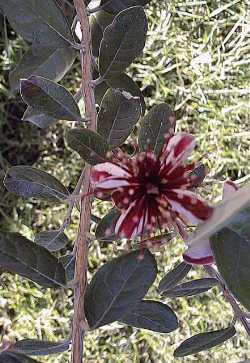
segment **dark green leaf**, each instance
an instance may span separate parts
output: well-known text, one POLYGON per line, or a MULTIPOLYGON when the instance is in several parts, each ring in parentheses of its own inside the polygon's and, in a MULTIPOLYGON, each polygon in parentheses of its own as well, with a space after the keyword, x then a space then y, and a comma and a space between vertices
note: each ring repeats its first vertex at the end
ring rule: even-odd
POLYGON ((67 44, 64 38, 68 39, 72 41, 72 35, 68 24, 62 12, 53 0, 0 0, 0 5, 8 19, 10 23, 17 33, 21 35, 27 42, 36 43, 45 46, 58 46, 67 44))
POLYGON ((250 242, 250 204, 244 208, 236 214, 233 217, 230 221, 227 227, 231 229, 230 230, 234 231, 239 234, 245 239, 250 242))
POLYGON ((100 104, 108 88, 114 88, 122 90, 120 91, 125 91, 129 93, 133 96, 135 97, 139 97, 141 105, 141 110, 142 116, 145 112, 146 107, 145 103, 144 98, 139 87, 127 74, 123 73, 121 74, 117 74, 114 78, 110 78, 98 85, 95 89, 95 94, 97 103, 100 104))
POLYGON ((137 97, 139 97, 141 105, 141 111, 142 115, 145 113, 146 107, 145 101, 141 91, 139 87, 133 80, 133 79, 123 72, 122 74, 118 74, 114 77, 112 78, 108 78, 106 81, 107 85, 112 88, 117 88, 123 91, 129 92, 132 96, 137 97))
POLYGON ((90 19, 90 24, 92 39, 92 51, 94 56, 97 57, 99 56, 99 51, 100 45, 103 35, 103 33, 106 27, 113 21, 114 17, 110 14, 102 10, 93 14, 90 19))
POLYGON ((174 114, 168 106, 164 103, 162 103, 153 107, 146 116, 142 119, 141 124, 138 141, 141 150, 144 150, 150 148, 153 152, 157 154, 161 149, 165 141, 164 136, 170 132, 174 132, 176 120, 174 114))
POLYGON ((75 50, 71 47, 55 48, 47 48, 43 47, 38 49, 36 53, 32 47, 24 54, 24 56, 14 69, 10 72, 9 77, 10 84, 12 89, 18 89, 20 79, 24 78, 28 78, 33 75, 36 75, 48 78, 53 81, 57 82, 60 81, 71 67, 74 61, 76 54, 75 50))
POLYGON ((140 302, 119 320, 121 322, 134 327, 146 329, 162 333, 168 333, 173 331, 178 328, 178 322, 177 318, 175 314, 169 306, 160 302, 156 301, 149 300, 145 300, 140 302))
POLYGON ((61 201, 68 197, 68 191, 56 178, 49 174, 41 170, 28 166, 13 166, 7 173, 4 182, 6 187, 8 191, 13 192, 25 198, 32 197, 40 198, 55 202, 61 201))
POLYGON ((210 349, 225 342, 236 334, 236 331, 234 327, 228 327, 228 328, 210 332, 200 333, 186 340, 175 350, 174 355, 176 357, 182 357, 198 353, 202 351, 210 349))
POLYGON ((34 110, 32 107, 28 106, 26 110, 23 115, 22 120, 30 122, 42 129, 45 129, 53 124, 58 121, 57 119, 40 112, 40 113, 34 110))
POLYGON ((240 302, 250 311, 250 287, 249 283, 250 269, 249 259, 250 261, 250 208, 247 208, 244 214, 242 210, 237 217, 237 221, 224 228, 211 237, 211 244, 218 269, 229 289, 240 302), (242 224, 240 225, 239 219, 242 215, 242 224))
POLYGON ((64 233, 59 230, 51 230, 49 231, 45 231, 41 232, 35 236, 35 242, 48 250, 52 252, 58 251, 66 246, 69 241, 67 237, 64 233))
POLYGON ((147 29, 147 19, 142 7, 133 7, 123 11, 117 15, 111 24, 105 29, 101 43, 99 61, 99 68, 101 76, 108 78, 124 71, 143 50, 145 44, 147 29))
POLYGON ((88 129, 80 128, 76 128, 68 131, 66 135, 66 140, 70 148, 78 152, 78 153, 84 160, 90 164, 94 165, 105 161, 106 155, 108 150, 108 146, 105 140, 99 134, 88 129))
POLYGON ((68 254, 59 258, 59 260, 63 265, 65 270, 66 276, 68 281, 70 281, 74 279, 75 265, 75 258, 74 254, 68 254))
POLYGON ((25 277, 45 287, 63 287, 66 281, 64 268, 57 258, 56 258, 44 248, 34 243, 22 236, 16 233, 0 232, 0 266, 9 271, 25 277))
POLYGON ((104 216, 98 224, 96 230, 95 235, 97 240, 103 242, 109 242, 113 241, 117 238, 114 233, 115 224, 120 214, 118 210, 115 207, 104 216))
POLYGON ((69 348, 69 341, 58 342, 44 341, 32 339, 26 339, 18 341, 11 347, 11 351, 18 353, 29 355, 38 356, 60 353, 68 350, 69 348))
POLYGON ((136 303, 140 301, 145 295, 156 278, 157 270, 156 262, 153 255, 146 249, 142 259, 139 251, 134 251, 116 258, 105 264, 100 268, 94 276, 86 292, 85 305, 87 319, 89 324, 92 329, 111 323, 118 320, 134 307, 136 303))
POLYGON ((8 351, 3 351, 5 352, 0 353, 0 363, 41 363, 25 355, 12 352, 8 351))
POLYGON ((175 286, 181 281, 183 280, 183 279, 188 273, 192 267, 191 265, 187 264, 184 262, 182 262, 173 269, 167 273, 161 281, 160 280, 159 286, 158 288, 160 292, 163 292, 175 286))
POLYGON ((64 120, 77 121, 82 121, 80 111, 76 102, 70 92, 65 89, 64 87, 45 78, 38 76, 32 76, 28 79, 22 79, 20 85, 21 83, 21 94, 23 99, 29 106, 33 107, 36 112, 40 112, 52 117, 64 120))
POLYGON ((187 282, 183 283, 174 287, 163 292, 164 296, 171 298, 181 297, 188 296, 192 296, 203 293, 209 290, 213 287, 217 285, 217 280, 213 278, 203 278, 201 279, 194 280, 187 282))
POLYGON ((111 0, 113 1, 107 0, 101 0, 101 5, 104 6, 104 10, 105 10, 111 13, 118 13, 127 8, 135 6, 144 6, 150 2, 150 0, 111 0))
MULTIPOLYGON (((100 105, 103 98, 105 94, 109 88, 109 87, 106 81, 104 81, 102 82, 96 86, 94 90, 95 94, 95 99, 97 104, 100 105)), ((97 78, 97 74, 96 72, 96 76, 97 78)))
POLYGON ((97 130, 100 135, 106 140, 110 147, 110 148, 119 146, 125 141, 130 134, 133 128, 139 119, 141 114, 140 100, 136 97, 132 96, 126 92, 115 89, 109 89, 106 93, 102 101, 100 110, 98 114, 97 125, 97 130))

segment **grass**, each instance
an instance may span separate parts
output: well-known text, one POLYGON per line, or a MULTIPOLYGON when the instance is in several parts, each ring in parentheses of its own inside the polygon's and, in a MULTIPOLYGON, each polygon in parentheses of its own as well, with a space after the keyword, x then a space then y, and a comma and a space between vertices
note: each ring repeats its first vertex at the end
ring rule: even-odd
MULTIPOLYGON (((147 9, 149 32, 143 58, 138 60, 130 71, 142 87, 148 107, 161 102, 168 102, 176 112, 178 120, 178 130, 184 130, 195 134, 197 141, 196 158, 202 158, 210 170, 202 193, 217 201, 220 197, 223 180, 230 178, 242 184, 250 180, 250 107, 250 21, 249 2, 244 0, 224 1, 209 0, 165 1, 153 1, 147 9)), ((207 352, 181 359, 173 359, 173 351, 181 341, 198 332, 226 327, 232 319, 232 312, 217 290, 212 291, 199 297, 172 300, 168 303, 174 308, 181 322, 181 329, 169 335, 162 335, 125 327, 121 328, 114 324, 87 335, 85 342, 85 356, 87 362, 115 362, 207 362, 211 363, 222 362, 237 363, 250 357, 250 344, 240 326, 236 326, 239 334, 224 345, 207 352)), ((1 272, 0 333, 17 339, 24 337, 54 340, 64 338, 68 334, 72 308, 71 292, 45 290, 19 277, 1 272)), ((19 147, 12 148, 12 158, 8 159, 8 152, 0 153, 2 169, 12 162, 14 153, 18 154, 17 163, 22 163, 22 156, 28 145, 34 150, 39 150, 36 166, 49 171, 72 187, 76 182, 81 166, 79 158, 65 147, 63 140, 64 124, 59 124, 43 134, 31 125, 21 124, 17 132, 23 132, 19 147)), ((59 226, 64 214, 64 208, 34 201, 22 201, 2 193, 0 204, 1 222, 4 227, 19 231, 29 237, 40 230, 59 226)), ((1 63, 3 73, 1 85, 2 134, 6 133, 6 105, 13 97, 8 88, 5 72, 17 62, 24 44, 13 36, 8 41, 8 52, 2 52, 1 63)), ((177 240, 172 247, 156 254, 160 272, 159 278, 180 260, 183 247, 177 240)), ((112 246, 105 246, 95 243, 91 246, 89 266, 91 273, 114 254, 112 246)), ((68 363, 68 354, 39 359, 49 363, 68 363)), ((75 68, 74 77, 67 77, 65 82, 76 88, 79 82, 79 69, 75 68)), ((66 232, 73 241, 77 226, 77 215, 74 215, 72 226, 66 232)), ((201 271, 197 268, 190 273, 192 278, 200 276, 201 271)), ((155 288, 150 291, 150 296, 159 298, 155 288)), ((6 40, 1 46, 6 48, 6 40)))

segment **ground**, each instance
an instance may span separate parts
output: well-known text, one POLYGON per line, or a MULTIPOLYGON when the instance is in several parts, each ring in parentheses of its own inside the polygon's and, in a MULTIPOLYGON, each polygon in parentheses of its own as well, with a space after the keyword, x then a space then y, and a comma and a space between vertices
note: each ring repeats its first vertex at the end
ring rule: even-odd
MULTIPOLYGON (((221 1, 211 0, 198 1, 154 0, 147 8, 149 31, 144 54, 129 71, 137 80, 143 91, 148 108, 157 103, 166 102, 175 110, 178 119, 177 128, 195 135, 197 143, 194 159, 201 158, 210 171, 200 192, 215 202, 219 200, 223 181, 229 178, 242 185, 250 180, 250 111, 249 107, 250 101, 250 11, 248 0, 221 1)), ((200 297, 184 298, 169 301, 169 305, 174 308, 180 321, 180 329, 168 336, 124 327, 114 324, 87 335, 85 342, 85 362, 141 362, 220 362, 237 363, 250 357, 250 344, 241 328, 237 326, 238 334, 224 345, 203 353, 182 359, 173 359, 173 352, 180 342, 195 333, 225 327, 232 321, 232 312, 216 288, 200 297)), ((53 174, 73 189, 81 168, 81 162, 78 156, 67 149, 62 139, 67 123, 61 123, 44 132, 34 126, 20 122, 23 106, 8 87, 7 78, 9 69, 18 61, 25 47, 24 43, 11 32, 3 21, 1 42, 2 52, 1 56, 0 121, 1 142, 0 153, 0 168, 4 169, 11 164, 32 164, 53 174)), ((68 335, 72 313, 72 292, 43 289, 28 281, 1 271, 0 324, 0 333, 18 338, 61 339, 68 335)), ((65 210, 63 206, 53 206, 37 201, 23 201, 5 193, 0 189, 0 221, 2 228, 18 231, 31 238, 38 231, 59 226, 65 210)), ((180 260, 184 245, 177 240, 172 246, 156 254, 159 270, 159 278, 180 260)), ((115 254, 113 246, 104 246, 95 242, 90 249, 89 267, 91 274, 104 262, 115 254)), ((79 67, 77 63, 75 67, 63 82, 74 91, 79 87, 79 67)), ((65 363, 69 360, 67 354, 42 358, 41 362, 65 363)), ((72 226, 66 231, 72 242, 75 236, 78 216, 75 213, 72 226)), ((201 270, 195 268, 190 275, 191 279, 201 275, 201 270)), ((160 298, 155 287, 149 292, 149 296, 160 298)), ((99 205, 95 205, 96 214, 103 212, 99 205)))

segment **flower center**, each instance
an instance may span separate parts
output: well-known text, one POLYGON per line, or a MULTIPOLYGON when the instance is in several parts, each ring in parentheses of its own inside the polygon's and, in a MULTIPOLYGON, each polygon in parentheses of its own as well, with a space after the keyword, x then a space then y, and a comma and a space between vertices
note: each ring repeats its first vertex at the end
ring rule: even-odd
POLYGON ((146 188, 147 194, 159 194, 159 188, 150 182, 147 182, 146 184, 146 188))

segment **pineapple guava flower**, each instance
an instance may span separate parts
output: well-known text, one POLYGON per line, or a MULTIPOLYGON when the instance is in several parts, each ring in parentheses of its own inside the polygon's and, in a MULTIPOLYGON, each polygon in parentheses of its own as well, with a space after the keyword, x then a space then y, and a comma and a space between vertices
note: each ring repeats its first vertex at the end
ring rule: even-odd
POLYGON ((168 230, 174 228, 184 239, 186 235, 185 225, 195 225, 205 221, 210 217, 213 209, 200 197, 193 192, 199 178, 193 171, 196 163, 185 164, 184 162, 193 150, 195 145, 194 137, 186 133, 178 133, 174 135, 166 135, 164 145, 158 155, 148 150, 140 152, 135 157, 128 157, 120 151, 110 161, 94 165, 91 180, 93 188, 99 197, 109 192, 116 207, 121 213, 115 224, 115 235, 129 239, 154 233, 158 229, 168 230))

